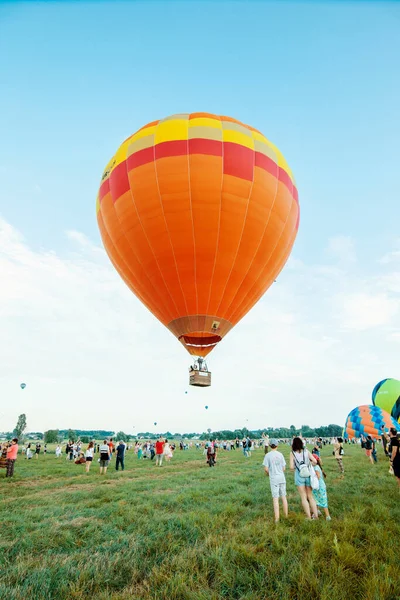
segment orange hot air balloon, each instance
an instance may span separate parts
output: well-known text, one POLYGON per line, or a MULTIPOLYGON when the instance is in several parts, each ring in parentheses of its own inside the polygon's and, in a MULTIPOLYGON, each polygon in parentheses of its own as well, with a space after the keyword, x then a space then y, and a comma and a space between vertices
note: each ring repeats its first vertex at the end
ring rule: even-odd
POLYGON ((281 152, 258 131, 231 118, 204 113, 176 115, 150 123, 128 138, 120 147, 104 171, 97 201, 97 219, 105 249, 118 272, 133 292, 148 308, 179 340, 192 356, 205 357, 262 296, 279 274, 290 254, 299 226, 299 208, 297 190, 293 176, 281 152))

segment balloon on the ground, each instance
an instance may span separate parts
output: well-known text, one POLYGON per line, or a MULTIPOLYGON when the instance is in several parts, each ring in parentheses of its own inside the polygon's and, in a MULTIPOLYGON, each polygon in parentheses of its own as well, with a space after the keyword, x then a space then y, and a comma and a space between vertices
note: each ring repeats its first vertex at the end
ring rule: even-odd
POLYGON ((379 437, 383 431, 387 431, 392 427, 397 427, 398 423, 387 412, 376 406, 372 405, 363 405, 353 409, 347 417, 344 429, 344 437, 350 439, 370 435, 375 438, 379 437))
POLYGON ((149 123, 125 140, 107 165, 103 173, 96 204, 97 220, 104 246, 112 263, 126 284, 141 301, 172 333, 191 355, 205 357, 248 312, 272 284, 286 263, 295 240, 299 224, 298 194, 293 174, 281 152, 259 131, 232 118, 205 113, 179 114, 149 123))
POLYGON ((387 378, 378 383, 373 390, 372 395, 372 401, 374 405, 381 408, 390 414, 396 420, 400 422, 400 381, 392 378, 387 378))
POLYGON ((20 385, 21 389, 25 389, 26 388, 26 384, 25 383, 21 383, 20 385))

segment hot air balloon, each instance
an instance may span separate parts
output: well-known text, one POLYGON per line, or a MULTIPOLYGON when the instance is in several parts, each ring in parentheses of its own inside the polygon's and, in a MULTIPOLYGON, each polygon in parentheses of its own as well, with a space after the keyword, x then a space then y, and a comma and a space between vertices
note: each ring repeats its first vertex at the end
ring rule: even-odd
POLYGON ((349 414, 346 420, 344 431, 344 438, 355 438, 370 435, 375 438, 381 436, 383 430, 387 431, 392 427, 397 428, 398 423, 386 412, 377 406, 369 405, 364 405, 354 408, 349 414))
POLYGON ((158 425, 157 424, 157 422, 154 422, 154 426, 158 425))
POLYGON ((25 383, 21 383, 20 386, 20 387, 22 390, 26 388, 26 384, 25 383))
POLYGON ((372 401, 374 405, 381 408, 390 414, 395 420, 400 422, 400 381, 392 378, 387 378, 378 383, 373 390, 372 395, 372 401))
POLYGON ((104 170, 97 199, 97 221, 105 248, 111 261, 123 280, 148 309, 163 323, 197 361, 198 368, 190 375, 190 384, 204 387, 211 385, 211 375, 204 359, 259 300, 277 277, 289 257, 299 227, 299 207, 297 189, 293 175, 281 152, 259 131, 232 118, 205 113, 176 114, 147 124, 124 141, 104 170))
POLYGON ((208 406, 206 404, 205 409, 207 409, 208 411, 208 406))

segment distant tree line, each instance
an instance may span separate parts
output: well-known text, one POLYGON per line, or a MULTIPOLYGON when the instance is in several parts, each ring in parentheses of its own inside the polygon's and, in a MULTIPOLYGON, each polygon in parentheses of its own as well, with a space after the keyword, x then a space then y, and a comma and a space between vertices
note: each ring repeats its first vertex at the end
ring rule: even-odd
POLYGON ((296 435, 301 435, 307 438, 322 437, 336 437, 342 435, 342 427, 335 424, 313 428, 307 425, 302 425, 299 429, 292 425, 288 428, 267 428, 252 430, 245 428, 230 430, 211 431, 209 428, 205 433, 187 432, 177 432, 173 433, 169 431, 157 433, 147 431, 129 434, 120 431, 116 433, 108 430, 84 430, 60 429, 48 430, 43 433, 37 432, 23 433, 26 426, 26 415, 20 415, 16 426, 13 432, 6 432, 0 433, 0 437, 10 439, 15 436, 21 439, 44 439, 45 443, 59 443, 67 439, 74 440, 80 439, 83 443, 87 443, 92 439, 103 439, 112 437, 116 440, 128 441, 138 439, 154 440, 161 436, 168 439, 199 439, 204 440, 210 438, 230 440, 243 437, 260 438, 264 433, 272 437, 281 438, 291 438, 296 435))
POLYGON ((288 428, 283 427, 279 428, 266 428, 254 430, 248 430, 247 428, 237 429, 233 431, 229 430, 213 431, 204 432, 199 438, 203 440, 212 437, 216 439, 231 439, 242 438, 248 436, 252 438, 261 438, 263 434, 267 434, 268 436, 280 439, 287 438, 292 438, 293 436, 300 435, 307 438, 322 437, 336 437, 342 435, 343 428, 339 425, 332 424, 313 428, 307 425, 302 425, 299 429, 292 425, 288 428))

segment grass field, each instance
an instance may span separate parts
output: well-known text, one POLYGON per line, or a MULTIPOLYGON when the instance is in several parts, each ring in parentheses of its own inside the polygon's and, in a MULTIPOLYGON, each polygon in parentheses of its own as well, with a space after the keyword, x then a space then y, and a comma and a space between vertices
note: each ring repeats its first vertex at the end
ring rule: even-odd
MULTIPOLYGON (((127 455, 125 472, 116 473, 113 464, 105 477, 99 477, 97 461, 92 464, 92 473, 85 475, 83 467, 65 462, 65 455, 57 460, 53 453, 28 462, 19 455, 14 480, 4 480, 4 471, 0 471, 0 600, 81 600, 94 597, 98 600, 184 600, 240 599, 245 600, 398 600, 400 596, 400 497, 395 479, 389 476, 387 462, 380 452, 378 465, 371 466, 358 447, 346 448, 344 480, 340 478, 329 446, 323 452, 332 521, 305 521, 291 472, 287 474, 290 517, 275 526, 268 481, 261 466, 263 449, 256 450, 248 460, 238 451, 220 452, 217 467, 209 469, 200 450, 176 451, 172 462, 160 468, 148 460, 138 461, 133 453, 127 455)), ((284 447, 283 453, 288 457, 288 447, 284 447)))

